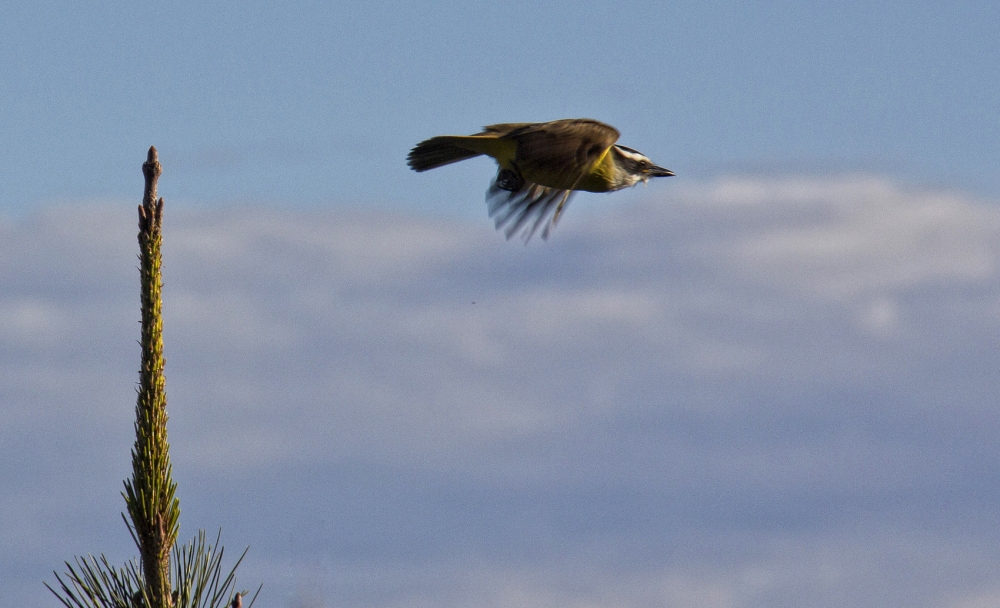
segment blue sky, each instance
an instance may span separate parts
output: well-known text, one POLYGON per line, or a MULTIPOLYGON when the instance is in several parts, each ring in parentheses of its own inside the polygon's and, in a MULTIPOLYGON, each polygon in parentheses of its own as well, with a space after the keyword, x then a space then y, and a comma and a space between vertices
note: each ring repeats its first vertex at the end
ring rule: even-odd
POLYGON ((1000 104, 1000 9, 991 2, 771 2, 619 2, 375 3, 184 2, 152 7, 130 3, 10 2, 0 9, 0 95, 3 99, 0 206, 13 210, 33 209, 59 199, 129 198, 133 189, 128 177, 137 150, 156 144, 170 167, 164 179, 175 201, 201 205, 257 203, 287 207, 346 205, 405 207, 447 214, 474 212, 491 170, 486 160, 424 176, 410 174, 401 160, 414 142, 435 134, 472 132, 485 123, 591 116, 619 126, 625 144, 640 149, 689 180, 735 171, 872 171, 923 184, 998 196, 995 161, 1000 154, 1000 130, 994 109, 1000 104))
POLYGON ((1000 388, 1000 212, 995 160, 1000 156, 1000 9, 990 3, 461 3, 87 5, 43 2, 0 5, 0 421, 0 604, 55 606, 41 583, 73 555, 104 552, 120 563, 136 553, 118 516, 131 441, 137 364, 136 218, 145 150, 155 144, 165 168, 159 191, 166 198, 164 311, 171 442, 185 537, 221 526, 228 550, 251 548, 240 575, 247 587, 264 581, 263 604, 290 608, 434 606, 473 607, 980 607, 1000 604, 1000 388), (632 191, 577 197, 549 241, 507 242, 492 229, 482 198, 495 168, 483 158, 419 175, 404 166, 409 147, 432 134, 472 132, 486 123, 591 116, 618 126, 623 141, 679 174, 632 191))

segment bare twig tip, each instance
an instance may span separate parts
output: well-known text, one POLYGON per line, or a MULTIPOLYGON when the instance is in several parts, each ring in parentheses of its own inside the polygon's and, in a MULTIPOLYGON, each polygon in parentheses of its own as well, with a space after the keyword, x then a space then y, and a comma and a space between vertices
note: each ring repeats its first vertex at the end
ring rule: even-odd
POLYGON ((158 178, 162 173, 162 168, 158 160, 158 154, 155 146, 151 146, 147 155, 147 161, 142 164, 143 173, 147 181, 147 188, 151 185, 153 186, 153 190, 155 193, 155 184, 158 178))

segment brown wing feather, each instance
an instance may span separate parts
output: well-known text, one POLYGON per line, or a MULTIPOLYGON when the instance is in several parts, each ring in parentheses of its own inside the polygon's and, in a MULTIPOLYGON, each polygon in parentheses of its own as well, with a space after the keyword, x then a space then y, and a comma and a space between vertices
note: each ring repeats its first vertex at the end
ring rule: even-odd
POLYGON ((591 119, 569 119, 543 123, 537 123, 514 129, 502 137, 517 140, 517 157, 515 162, 525 178, 545 186, 562 189, 572 189, 577 185, 581 177, 617 140, 620 134, 614 127, 591 119))
POLYGON ((483 127, 483 131, 476 135, 489 135, 504 136, 515 130, 545 123, 500 123, 483 127))

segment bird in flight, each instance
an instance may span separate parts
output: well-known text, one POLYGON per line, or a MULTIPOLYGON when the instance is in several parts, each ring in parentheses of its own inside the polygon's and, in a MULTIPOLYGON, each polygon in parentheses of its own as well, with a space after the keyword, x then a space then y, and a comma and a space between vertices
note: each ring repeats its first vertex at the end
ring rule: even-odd
POLYGON ((491 156, 498 163, 498 172, 486 194, 489 214, 498 230, 503 230, 508 240, 519 233, 526 243, 541 227, 543 240, 549 237, 574 191, 609 192, 629 187, 653 177, 673 176, 674 172, 658 166, 636 150, 615 143, 621 134, 614 127, 592 119, 564 119, 542 123, 507 123, 488 126, 479 133, 467 136, 437 136, 419 143, 408 154, 408 164, 414 171, 420 172, 482 155, 491 156))

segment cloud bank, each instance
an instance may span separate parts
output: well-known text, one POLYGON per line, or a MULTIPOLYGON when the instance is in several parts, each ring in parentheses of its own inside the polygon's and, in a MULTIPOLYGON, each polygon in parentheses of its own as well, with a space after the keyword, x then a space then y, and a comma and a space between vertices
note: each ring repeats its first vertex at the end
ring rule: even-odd
MULTIPOLYGON (((634 205, 599 196, 579 197, 548 243, 505 243, 485 219, 475 224, 360 211, 316 213, 237 208, 216 212, 166 211, 164 301, 170 426, 185 536, 222 524, 228 546, 252 545, 242 580, 265 582, 266 604, 294 606, 963 606, 992 606, 1000 597, 997 507, 1000 490, 997 354, 1000 343, 1000 206, 953 193, 913 191, 871 176, 829 178, 731 178, 683 190, 656 189, 634 205)), ((123 560, 134 553, 115 515, 128 462, 138 349, 134 217, 116 206, 53 208, 31 220, 0 225, 0 383, 2 483, 2 585, 24 606, 52 604, 40 582, 72 554, 106 551, 123 560)))

